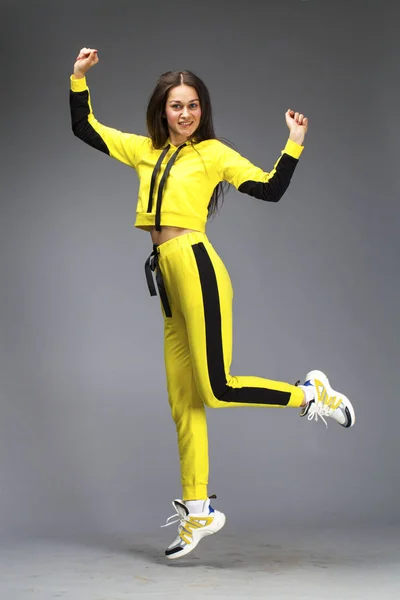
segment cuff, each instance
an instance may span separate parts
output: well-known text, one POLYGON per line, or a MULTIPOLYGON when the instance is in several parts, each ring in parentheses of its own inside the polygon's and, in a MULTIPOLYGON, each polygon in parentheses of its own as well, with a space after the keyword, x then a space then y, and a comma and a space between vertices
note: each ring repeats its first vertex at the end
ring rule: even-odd
POLYGON ((73 92, 80 92, 84 91, 88 89, 86 81, 86 77, 81 78, 79 79, 75 79, 74 75, 70 75, 70 87, 73 92))
POLYGON ((189 486, 182 484, 182 498, 184 501, 193 500, 204 500, 208 498, 207 491, 207 485, 202 484, 194 485, 189 485, 189 486))
POLYGON ((302 153, 305 147, 299 144, 298 144, 292 140, 288 139, 288 140, 285 147, 282 152, 287 154, 293 157, 294 158, 298 159, 302 153))

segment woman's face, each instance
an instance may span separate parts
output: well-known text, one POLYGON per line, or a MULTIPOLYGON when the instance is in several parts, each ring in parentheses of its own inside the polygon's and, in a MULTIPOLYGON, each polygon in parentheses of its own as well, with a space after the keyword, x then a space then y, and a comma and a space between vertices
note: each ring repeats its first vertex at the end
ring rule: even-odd
POLYGON ((195 88, 182 84, 171 89, 168 95, 166 103, 165 112, 168 124, 169 134, 171 143, 176 146, 182 144, 192 137, 200 123, 201 115, 201 110, 199 98, 195 88))

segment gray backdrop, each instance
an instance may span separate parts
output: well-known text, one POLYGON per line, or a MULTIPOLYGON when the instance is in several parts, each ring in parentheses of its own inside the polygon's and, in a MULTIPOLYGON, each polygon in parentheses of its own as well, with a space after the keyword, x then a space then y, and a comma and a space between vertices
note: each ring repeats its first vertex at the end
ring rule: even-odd
POLYGON ((211 474, 209 491, 218 495, 216 506, 228 514, 230 529, 306 524, 344 525, 398 521, 399 482, 398 455, 399 275, 398 103, 399 5, 396 1, 309 0, 149 2, 87 0, 82 2, 1 2, 1 103, 0 336, 0 532, 44 534, 68 532, 155 531, 171 512, 170 500, 180 495, 178 452, 165 389, 162 319, 158 299, 149 299, 142 266, 152 247, 149 235, 133 228, 138 187, 136 173, 78 141, 71 132, 68 102, 69 76, 81 46, 97 47, 101 61, 88 75, 95 114, 101 122, 124 130, 145 134, 145 105, 160 72, 188 67, 203 78, 211 91, 217 134, 230 140, 254 163, 270 171, 288 136, 283 114, 289 107, 303 111, 311 119, 304 152, 288 192, 278 205, 269 205, 230 190, 220 215, 208 227, 209 236, 229 269, 235 290, 233 373, 258 375, 294 382, 313 368, 325 369, 333 384, 354 400, 358 424, 351 430, 300 420, 296 410, 239 409, 209 412, 211 474))

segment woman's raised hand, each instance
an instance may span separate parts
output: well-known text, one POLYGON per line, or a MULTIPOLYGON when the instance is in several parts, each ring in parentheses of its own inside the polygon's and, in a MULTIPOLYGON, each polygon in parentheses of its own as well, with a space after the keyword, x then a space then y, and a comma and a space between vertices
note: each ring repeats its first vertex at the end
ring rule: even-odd
POLYGON ((308 129, 308 118, 302 114, 289 109, 285 115, 286 123, 290 131, 290 135, 289 138, 301 145, 302 145, 305 135, 308 129))
POLYGON ((96 49, 86 48, 82 48, 79 53, 77 57, 76 61, 74 65, 74 74, 76 78, 81 78, 85 76, 87 71, 93 66, 98 63, 99 59, 96 49))

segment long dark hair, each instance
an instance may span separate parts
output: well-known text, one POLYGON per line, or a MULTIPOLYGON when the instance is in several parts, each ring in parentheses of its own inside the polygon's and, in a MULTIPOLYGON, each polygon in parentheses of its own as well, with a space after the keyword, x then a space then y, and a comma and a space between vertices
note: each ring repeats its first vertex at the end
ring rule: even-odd
MULTIPOLYGON (((214 129, 210 96, 209 92, 203 81, 193 73, 187 70, 183 71, 167 72, 161 75, 149 99, 146 116, 147 128, 154 147, 158 149, 164 146, 169 136, 168 124, 165 116, 165 108, 168 95, 171 89, 183 84, 195 88, 199 98, 201 110, 201 116, 200 123, 194 135, 197 143, 209 139, 217 139, 214 129)), ((211 197, 208 209, 208 215, 212 216, 216 214, 221 206, 229 185, 227 182, 220 182, 215 188, 211 197)))

